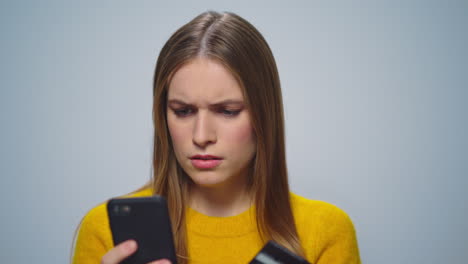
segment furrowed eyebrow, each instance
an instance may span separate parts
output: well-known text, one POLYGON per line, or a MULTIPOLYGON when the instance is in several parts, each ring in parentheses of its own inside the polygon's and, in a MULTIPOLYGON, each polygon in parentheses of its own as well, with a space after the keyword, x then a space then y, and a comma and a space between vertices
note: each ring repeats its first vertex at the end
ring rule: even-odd
MULTIPOLYGON (((225 105, 229 105, 233 104, 238 105, 244 105, 244 103, 242 100, 238 100, 228 99, 210 105, 210 107, 217 107, 225 105)), ((188 106, 194 106, 194 105, 187 103, 181 100, 176 99, 172 99, 168 101, 168 105, 175 104, 183 105, 188 106)))
POLYGON ((221 101, 213 104, 210 106, 217 107, 225 105, 242 105, 245 103, 241 100, 235 100, 229 99, 227 100, 221 101))
POLYGON ((190 106, 194 106, 190 104, 189 104, 177 99, 172 99, 168 101, 168 105, 175 104, 190 106))

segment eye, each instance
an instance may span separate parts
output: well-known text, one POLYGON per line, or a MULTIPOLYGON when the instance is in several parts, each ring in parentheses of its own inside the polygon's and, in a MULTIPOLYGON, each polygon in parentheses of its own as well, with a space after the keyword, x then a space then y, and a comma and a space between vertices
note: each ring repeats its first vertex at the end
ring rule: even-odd
POLYGON ((176 116, 181 117, 185 117, 193 113, 194 111, 193 109, 189 108, 181 108, 179 109, 173 109, 173 113, 174 112, 176 116))
POLYGON ((218 111, 220 112, 220 113, 228 117, 232 117, 237 116, 240 112, 242 110, 234 110, 222 109, 218 111))

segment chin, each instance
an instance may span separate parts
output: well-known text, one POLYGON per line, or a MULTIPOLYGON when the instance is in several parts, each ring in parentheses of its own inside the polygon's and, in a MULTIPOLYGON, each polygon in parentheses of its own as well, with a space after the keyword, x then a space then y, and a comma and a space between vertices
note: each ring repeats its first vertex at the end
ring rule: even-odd
POLYGON ((214 187, 220 185, 222 185, 227 179, 212 171, 208 171, 206 172, 197 172, 189 174, 189 176, 195 185, 205 187, 214 187))

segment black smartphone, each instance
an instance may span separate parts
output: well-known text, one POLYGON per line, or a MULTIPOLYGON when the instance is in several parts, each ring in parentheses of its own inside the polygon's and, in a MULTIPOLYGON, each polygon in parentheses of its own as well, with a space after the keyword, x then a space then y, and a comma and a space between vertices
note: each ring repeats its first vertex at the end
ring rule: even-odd
POLYGON ((311 264, 307 260, 293 253, 289 250, 273 241, 269 241, 254 258, 249 264, 311 264))
POLYGON ((176 264, 176 257, 172 230, 168 210, 167 203, 164 197, 160 196, 150 196, 152 197, 130 198, 115 198, 110 200, 107 204, 107 208, 114 245, 130 239, 134 239, 138 245, 137 251, 122 262, 122 264, 145 264, 152 261, 165 258, 171 261, 172 264, 176 264))

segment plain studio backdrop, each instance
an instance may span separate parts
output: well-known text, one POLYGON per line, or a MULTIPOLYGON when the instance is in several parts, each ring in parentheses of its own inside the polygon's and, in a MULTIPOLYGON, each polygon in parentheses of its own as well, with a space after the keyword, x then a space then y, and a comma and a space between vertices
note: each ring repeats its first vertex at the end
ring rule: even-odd
POLYGON ((312 199, 324 200, 343 208, 354 221, 363 263, 466 263, 468 256, 468 178, 467 102, 468 64, 468 5, 466 1, 311 1, 274 3, 270 1, 102 1, 4 1, 0 5, 1 39, 0 156, 1 194, 0 263, 68 263, 74 231, 87 210, 109 198, 131 192, 149 180, 151 171, 152 123, 152 80, 156 59, 164 43, 175 30, 203 11, 210 10, 235 12, 251 22, 264 35, 276 58, 282 83, 286 120, 287 158, 292 191, 312 199))

